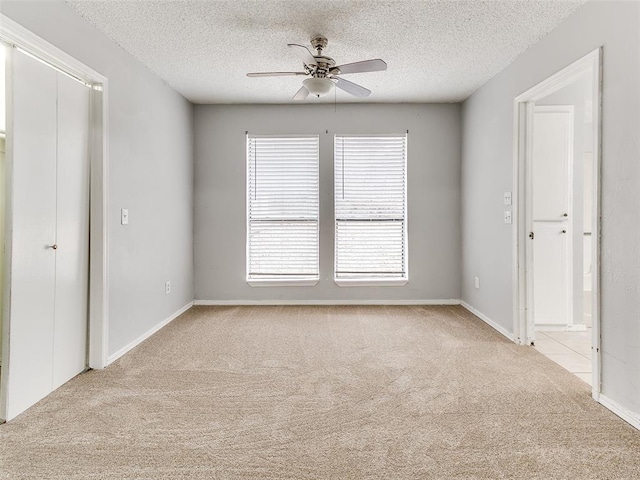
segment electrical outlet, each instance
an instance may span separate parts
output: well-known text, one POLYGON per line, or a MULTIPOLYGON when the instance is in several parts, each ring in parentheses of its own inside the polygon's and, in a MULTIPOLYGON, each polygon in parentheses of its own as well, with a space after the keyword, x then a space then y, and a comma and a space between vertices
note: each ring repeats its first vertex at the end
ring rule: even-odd
POLYGON ((478 276, 475 276, 474 279, 474 285, 476 289, 479 289, 480 287, 480 281, 478 276))
POLYGON ((510 192, 505 192, 504 195, 504 205, 508 206, 512 205, 512 193, 510 192))
POLYGON ((171 283, 170 281, 166 281, 165 284, 165 294, 167 294, 167 295, 171 293, 171 283))
POLYGON ((507 224, 512 224, 512 212, 508 210, 507 210, 505 211, 504 212, 504 223, 507 224))
POLYGON ((128 209, 123 209, 125 208, 121 209, 121 224, 123 225, 127 225, 129 222, 129 216, 128 209))

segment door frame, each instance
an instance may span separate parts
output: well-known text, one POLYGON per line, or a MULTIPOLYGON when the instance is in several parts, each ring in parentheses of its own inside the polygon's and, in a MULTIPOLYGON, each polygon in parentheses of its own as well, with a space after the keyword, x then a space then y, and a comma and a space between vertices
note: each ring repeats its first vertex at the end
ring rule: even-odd
MULTIPOLYGON (((90 88, 90 139, 89 143, 90 189, 90 214, 89 233, 90 239, 89 262, 88 368, 101 369, 107 365, 108 341, 108 140, 108 78, 41 38, 4 15, 0 13, 0 40, 8 45, 7 60, 7 92, 10 87, 13 54, 16 50, 31 56, 85 84, 90 88)), ((12 175, 13 171, 12 112, 12 101, 7 101, 6 152, 5 156, 6 172, 6 216, 4 265, 5 291, 3 292, 2 323, 2 376, 0 380, 0 419, 6 419, 6 409, 8 377, 11 372, 9 357, 11 326, 11 297, 10 292, 13 225, 12 221, 13 193, 12 175)))
MULTIPOLYGON (((575 110, 573 105, 544 105, 540 106, 530 103, 533 112, 532 122, 537 112, 560 113, 566 113, 570 114, 571 135, 569 145, 569 158, 566 166, 568 187, 567 210, 568 218, 574 220, 573 189, 575 157, 574 146, 575 110)), ((573 291, 574 280, 573 275, 573 228, 568 227, 570 233, 567 243, 567 263, 565 271, 566 279, 565 293, 566 299, 567 327, 573 329, 574 316, 573 291)), ((533 141, 528 141, 531 145, 531 152, 526 156, 525 177, 526 184, 524 189, 526 198, 525 231, 532 232, 534 220, 533 211, 533 141)), ((535 337, 535 311, 533 307, 533 288, 527 288, 528 299, 527 303, 531 303, 531 308, 527 308, 527 329, 529 340, 533 341, 535 337)), ((533 266, 533 248, 527 249, 525 268, 527 285, 533 287, 533 269, 526 268, 527 264, 533 266)))
POLYGON ((601 389, 600 314, 600 268, 601 168, 602 54, 602 48, 600 47, 514 98, 514 151, 513 155, 514 189, 513 198, 515 222, 512 239, 513 249, 513 306, 514 330, 516 342, 523 345, 532 345, 534 328, 527 304, 527 300, 532 292, 532 285, 527 280, 527 257, 532 249, 527 247, 527 198, 527 182, 530 175, 526 168, 532 155, 533 121, 534 103, 568 85, 583 75, 588 74, 592 76, 594 88, 592 93, 593 123, 593 182, 592 233, 592 364, 592 397, 598 401, 601 389))

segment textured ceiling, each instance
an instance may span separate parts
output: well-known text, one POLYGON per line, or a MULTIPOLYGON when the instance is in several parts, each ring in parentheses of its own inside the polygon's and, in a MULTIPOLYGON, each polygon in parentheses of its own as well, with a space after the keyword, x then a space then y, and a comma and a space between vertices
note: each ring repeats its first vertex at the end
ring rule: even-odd
MULTIPOLYGON (((320 34, 330 39, 325 54, 335 59, 338 64, 380 57, 388 63, 388 70, 383 72, 344 75, 346 79, 361 84, 374 92, 368 99, 358 99, 338 90, 336 101, 341 102, 454 102, 463 100, 566 18, 584 1, 534 1, 530 0, 454 1, 364 1, 334 0, 294 1, 272 0, 250 1, 67 1, 85 18, 194 103, 289 103, 304 77, 246 78, 246 72, 301 70, 302 64, 287 48, 287 43, 308 44, 310 37, 320 34)), ((332 94, 321 99, 311 98, 306 102, 334 102, 332 94)))

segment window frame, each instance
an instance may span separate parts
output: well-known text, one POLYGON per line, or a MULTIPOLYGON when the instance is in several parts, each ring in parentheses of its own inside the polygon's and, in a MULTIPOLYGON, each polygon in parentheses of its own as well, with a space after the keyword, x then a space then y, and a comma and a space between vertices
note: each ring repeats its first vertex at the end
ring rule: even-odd
POLYGON ((246 243, 245 248, 245 279, 248 285, 253 287, 306 286, 314 286, 320 281, 320 234, 321 230, 320 217, 320 136, 316 134, 252 134, 246 131, 245 136, 245 157, 244 161, 245 171, 245 199, 246 205, 245 222, 245 239, 246 243), (312 138, 316 139, 317 145, 317 161, 316 165, 318 184, 317 236, 317 274, 314 276, 299 276, 291 278, 252 278, 250 275, 250 235, 251 229, 250 206, 250 193, 249 154, 249 138, 274 138, 272 139, 312 138))
POLYGON ((334 134, 333 143, 333 202, 334 224, 334 254, 333 271, 334 283, 341 287, 360 287, 364 286, 395 287, 406 285, 409 281, 409 253, 408 249, 409 227, 408 216, 409 218, 408 191, 408 168, 409 164, 408 159, 408 129, 405 133, 388 134, 344 134, 338 133, 334 134), (337 233, 336 186, 335 178, 336 170, 336 140, 340 137, 348 138, 365 137, 375 137, 382 138, 387 137, 391 138, 404 137, 404 215, 403 222, 404 226, 403 245, 404 252, 403 259, 403 269, 404 275, 401 277, 383 277, 339 278, 337 271, 338 250, 337 233))

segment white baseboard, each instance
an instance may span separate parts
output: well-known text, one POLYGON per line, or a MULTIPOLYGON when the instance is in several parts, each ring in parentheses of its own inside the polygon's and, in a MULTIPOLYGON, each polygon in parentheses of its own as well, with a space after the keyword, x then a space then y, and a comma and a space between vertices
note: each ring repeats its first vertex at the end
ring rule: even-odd
POLYGON ((460 305, 479 318, 493 328, 510 340, 515 342, 515 338, 514 335, 502 326, 498 324, 494 321, 465 302, 461 300, 460 305))
POLYGON ((459 305, 461 300, 455 299, 419 299, 417 300, 195 300, 193 305, 206 306, 241 306, 264 305, 459 305))
POLYGON ((596 400, 602 405, 611 411, 625 421, 635 428, 640 430, 640 414, 635 413, 620 405, 620 404, 613 400, 600 393, 596 400))
POLYGON ((560 325, 554 324, 536 324, 535 331, 546 332, 585 332, 588 331, 586 325, 565 325, 567 324, 560 325))
POLYGON ((577 325, 568 325, 566 329, 567 331, 572 332, 585 332, 588 330, 587 329, 586 325, 582 324, 583 325, 579 325, 575 324, 577 325))
POLYGON ((122 348, 110 355, 107 359, 106 366, 112 363, 161 329, 194 305, 194 302, 189 302, 184 306, 167 318, 122 348))

